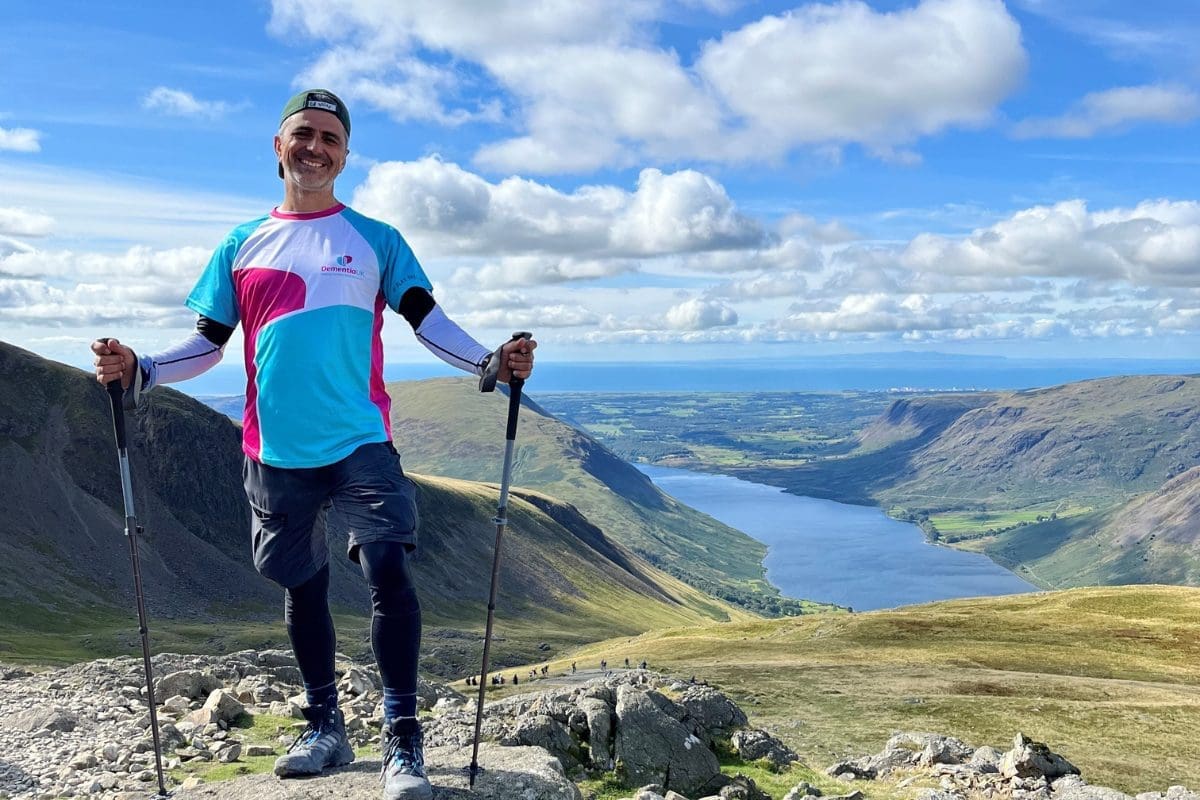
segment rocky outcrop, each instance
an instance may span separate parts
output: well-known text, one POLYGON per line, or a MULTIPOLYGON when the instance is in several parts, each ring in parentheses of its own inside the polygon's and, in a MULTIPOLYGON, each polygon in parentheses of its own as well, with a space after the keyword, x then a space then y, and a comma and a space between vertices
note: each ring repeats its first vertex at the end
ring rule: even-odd
MULTIPOLYGON (((955 738, 927 733, 900 733, 891 738, 883 751, 871 756, 837 762, 826 770, 827 774, 847 781, 872 780, 882 777, 900 778, 899 785, 904 786, 917 778, 931 776, 939 779, 940 789, 921 789, 915 800, 967 800, 971 798, 1003 798, 1007 800, 1136 800, 1126 794, 1110 788, 1090 785, 1082 779, 1077 768, 1043 743, 1036 742, 1018 732, 1010 749, 1002 753, 990 746, 974 748, 955 738)), ((1173 786, 1164 793, 1150 792, 1137 795, 1137 800, 1200 800, 1200 796, 1181 786, 1173 786)))
MULTIPOLYGON (((571 779, 619 768, 630 785, 656 784, 677 798, 720 792, 722 797, 757 797, 751 783, 722 777, 711 744, 738 731, 747 718, 730 700, 713 688, 679 682, 642 670, 617 672, 573 688, 519 695, 488 704, 483 718, 481 760, 486 772, 476 781, 473 796, 576 800, 578 793, 571 779)), ((0 798, 18 800, 87 796, 107 800, 141 800, 158 785, 141 659, 123 658, 97 661, 39 674, 5 667, 0 676, 0 798)), ((249 757, 281 755, 302 726, 300 677, 291 652, 246 650, 219 658, 162 654, 153 658, 159 730, 165 769, 178 775, 192 762, 240 762, 249 757), (294 721, 269 742, 247 737, 246 721, 264 713, 294 721)), ((475 703, 447 686, 421 680, 418 700, 423 711, 427 760, 439 797, 461 797, 474 731, 475 703)), ((368 758, 332 776, 296 782, 260 775, 212 786, 184 785, 173 798, 348 798, 374 795, 379 763, 368 758)), ((340 700, 352 744, 372 750, 378 739, 382 713, 380 681, 374 668, 340 659, 337 670, 340 700)), ((750 759, 791 751, 764 731, 748 731, 743 744, 750 759)))
MULTIPOLYGON (((721 692, 641 670, 619 671, 575 686, 513 696, 487 704, 483 718, 479 775, 470 796, 484 799, 582 800, 574 781, 612 771, 633 790, 628 800, 771 800, 748 776, 721 774, 712 745, 729 746, 745 761, 767 760, 777 771, 796 761, 796 754, 768 732, 749 727, 745 714, 721 692)), ((240 763, 250 758, 280 755, 302 725, 299 678, 291 652, 248 650, 221 657, 155 656, 156 688, 176 693, 157 700, 160 737, 173 800, 306 800, 344 800, 377 796, 379 760, 375 756, 382 714, 380 682, 373 668, 342 659, 337 666, 340 697, 352 743, 369 753, 344 769, 314 779, 282 781, 272 775, 255 775, 209 785, 190 778, 180 787, 174 781, 194 762, 240 763), (270 714, 292 720, 269 742, 249 735, 248 716, 270 714)), ((121 657, 40 673, 0 666, 0 800, 55 800, 66 797, 92 797, 98 800, 145 800, 156 788, 154 756, 141 660, 121 657)), ((915 792, 913 800, 1198 800, 1200 796, 1179 785, 1132 798, 1118 791, 1085 783, 1071 763, 1045 745, 1018 734, 1007 752, 935 733, 894 734, 880 753, 835 763, 826 772, 846 782, 888 779, 884 794, 932 777, 940 785, 915 792)), ((465 797, 475 718, 475 703, 449 687, 422 681, 419 693, 426 743, 426 760, 437 800, 465 797)), ((787 793, 788 800, 822 796, 818 788, 802 782, 787 793)), ((854 791, 822 800, 863 800, 863 793, 854 791)))

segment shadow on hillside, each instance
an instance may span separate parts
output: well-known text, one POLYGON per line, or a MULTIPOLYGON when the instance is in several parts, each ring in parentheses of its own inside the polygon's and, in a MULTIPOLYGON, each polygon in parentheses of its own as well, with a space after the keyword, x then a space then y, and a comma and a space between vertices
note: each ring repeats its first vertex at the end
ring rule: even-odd
POLYGON ((679 604, 678 600, 669 594, 648 575, 643 572, 624 550, 614 544, 599 527, 587 520, 575 507, 565 503, 551 501, 541 496, 530 493, 525 493, 518 490, 514 494, 533 505, 576 536, 587 545, 637 580, 648 593, 664 601, 679 604))

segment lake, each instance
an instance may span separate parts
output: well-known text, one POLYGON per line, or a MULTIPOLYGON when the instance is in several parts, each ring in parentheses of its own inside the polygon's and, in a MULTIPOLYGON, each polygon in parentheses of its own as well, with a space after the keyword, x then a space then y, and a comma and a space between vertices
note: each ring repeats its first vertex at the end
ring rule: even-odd
POLYGON ((743 532, 769 547, 764 563, 768 579, 788 597, 834 603, 861 611, 960 597, 989 596, 1037 591, 1036 587, 981 555, 929 544, 918 526, 889 518, 880 509, 788 494, 781 489, 725 476, 647 465, 637 465, 659 488, 681 502, 743 532))

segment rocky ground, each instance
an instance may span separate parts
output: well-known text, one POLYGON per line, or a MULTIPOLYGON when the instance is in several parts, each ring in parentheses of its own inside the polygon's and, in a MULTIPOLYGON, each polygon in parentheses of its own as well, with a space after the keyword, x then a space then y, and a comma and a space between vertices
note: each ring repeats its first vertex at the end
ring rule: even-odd
MULTIPOLYGON (((780 770, 797 760, 796 754, 765 730, 754 729, 741 709, 716 689, 637 669, 604 675, 583 683, 511 697, 487 704, 479 760, 484 770, 469 792, 465 768, 470 762, 475 703, 446 686, 421 683, 421 707, 425 709, 426 755, 436 800, 460 799, 583 800, 575 781, 615 769, 634 800, 764 800, 768 797, 747 778, 722 774, 715 750, 722 749, 780 770)), ((157 793, 155 758, 141 659, 100 660, 37 674, 0 666, 0 800, 41 800, 86 796, 109 800, 143 800, 157 793)), ((250 757, 282 754, 295 731, 284 730, 277 741, 251 741, 243 725, 247 715, 272 714, 299 722, 300 677, 290 652, 244 651, 220 658, 161 654, 153 659, 160 741, 173 799, 273 800, 377 797, 379 762, 367 756, 337 773, 312 779, 282 781, 267 773, 207 784, 190 777, 180 785, 173 779, 189 761, 238 763, 250 757)), ((920 733, 894 735, 881 753, 829 766, 828 775, 861 788, 835 800, 858 800, 875 794, 937 800, 1134 800, 1118 791, 1087 785, 1075 767, 1043 745, 1018 734, 1010 750, 971 746, 950 737, 920 733)), ((339 690, 350 736, 358 747, 376 743, 381 717, 379 681, 371 668, 339 663, 339 690)), ((1136 796, 1136 800, 1200 800, 1196 794, 1179 786, 1136 796)), ((818 788, 801 782, 783 800, 821 796, 818 788)))

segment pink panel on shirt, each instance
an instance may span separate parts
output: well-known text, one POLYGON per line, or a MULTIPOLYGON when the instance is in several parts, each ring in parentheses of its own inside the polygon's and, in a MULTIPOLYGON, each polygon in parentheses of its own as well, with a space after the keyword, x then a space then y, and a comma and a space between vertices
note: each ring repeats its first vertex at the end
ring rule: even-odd
POLYGON ((381 293, 377 295, 374 313, 375 314, 372 337, 372 357, 370 379, 370 396, 373 403, 379 408, 386 433, 390 441, 392 437, 392 431, 390 421, 390 397, 386 391, 383 375, 383 366, 384 356, 381 335, 384 317, 382 312, 387 307, 385 297, 381 293))
POLYGON ((249 267, 234 271, 235 290, 244 333, 244 358, 247 377, 246 400, 243 422, 243 450, 252 458, 259 461, 261 453, 261 438, 257 406, 257 366, 255 361, 257 340, 260 330, 275 318, 302 309, 305 303, 306 287, 302 278, 292 273, 275 269, 249 267))

